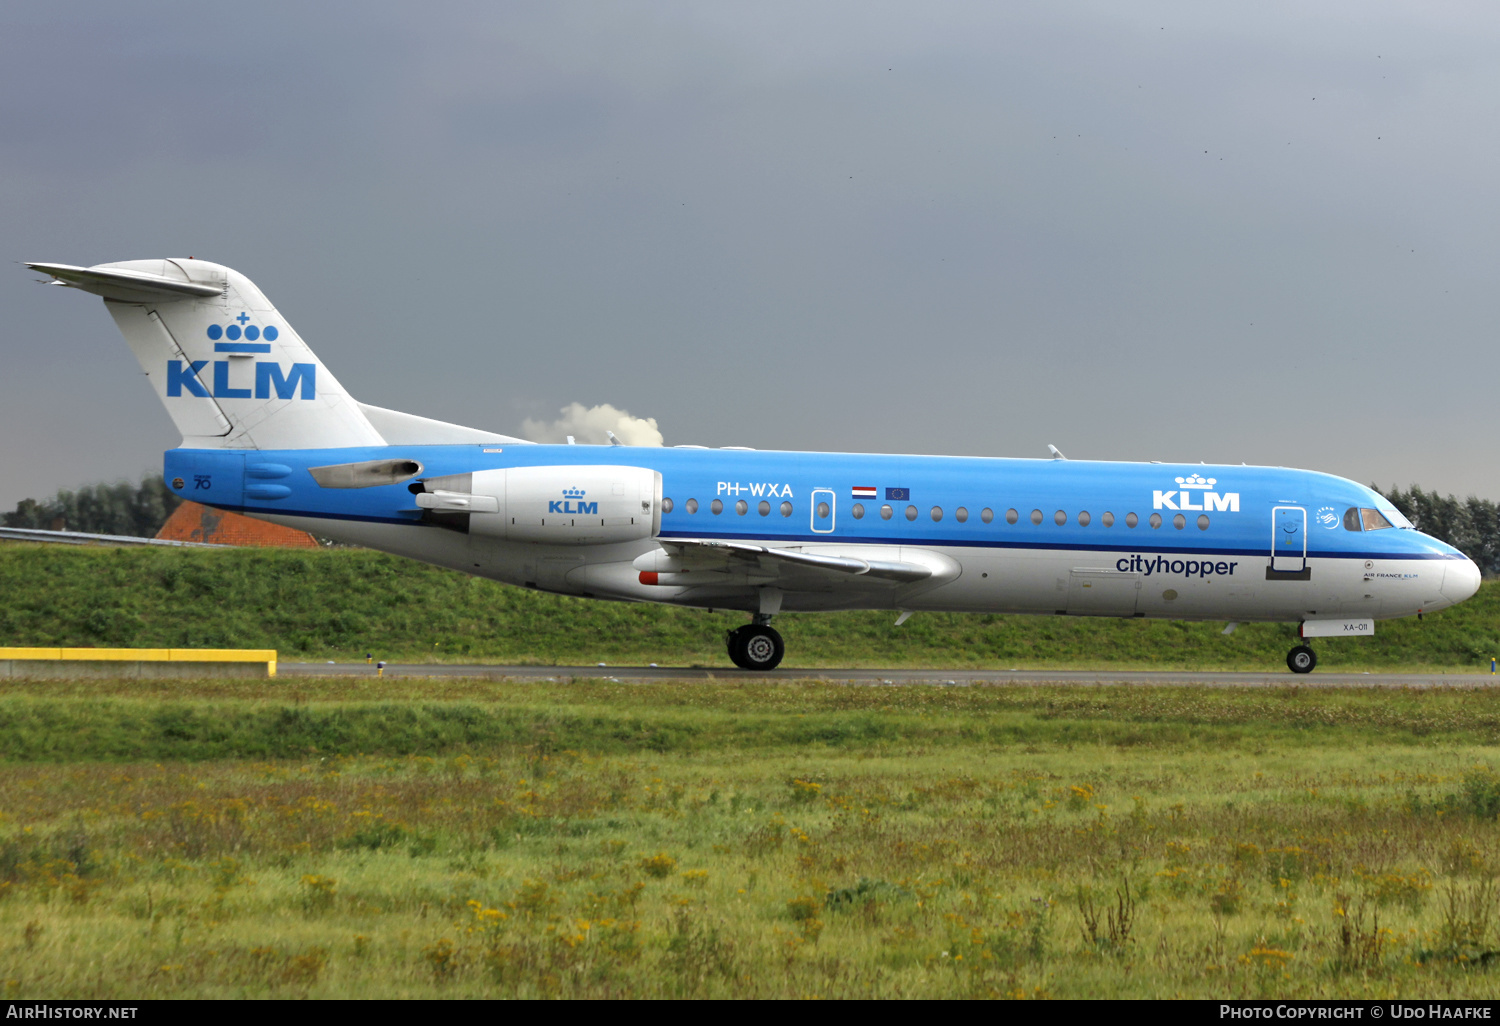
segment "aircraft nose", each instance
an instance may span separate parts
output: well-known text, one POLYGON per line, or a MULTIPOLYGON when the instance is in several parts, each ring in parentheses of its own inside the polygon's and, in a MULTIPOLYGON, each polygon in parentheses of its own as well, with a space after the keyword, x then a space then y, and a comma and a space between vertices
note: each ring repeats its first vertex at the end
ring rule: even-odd
POLYGON ((1480 586, 1481 572, 1472 560, 1466 559, 1461 562, 1455 560, 1446 564, 1443 583, 1440 589, 1444 597, 1454 604, 1461 602, 1473 596, 1480 586))

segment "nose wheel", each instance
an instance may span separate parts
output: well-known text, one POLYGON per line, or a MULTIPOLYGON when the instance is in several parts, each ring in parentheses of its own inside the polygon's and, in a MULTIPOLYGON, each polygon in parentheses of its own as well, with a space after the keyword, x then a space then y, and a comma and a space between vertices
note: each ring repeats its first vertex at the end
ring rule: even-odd
POLYGON ((1298 674, 1309 673, 1316 667, 1317 659, 1315 652, 1309 647, 1302 644, 1293 648, 1287 656, 1287 665, 1291 671, 1298 674))
POLYGON ((785 650, 783 639, 777 631, 765 624, 749 624, 729 632, 726 639, 729 657, 734 664, 742 669, 764 671, 774 669, 782 660, 785 650))

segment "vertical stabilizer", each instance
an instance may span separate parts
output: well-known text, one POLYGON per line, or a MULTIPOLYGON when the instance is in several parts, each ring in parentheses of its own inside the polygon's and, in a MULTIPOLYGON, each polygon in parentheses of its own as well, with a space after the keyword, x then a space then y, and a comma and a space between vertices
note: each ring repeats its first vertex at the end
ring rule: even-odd
POLYGON ((100 295, 189 447, 248 449, 333 448, 384 444, 384 439, 334 377, 249 279, 228 267, 198 260, 151 260, 103 264, 88 268, 49 264, 31 264, 64 284, 100 295))

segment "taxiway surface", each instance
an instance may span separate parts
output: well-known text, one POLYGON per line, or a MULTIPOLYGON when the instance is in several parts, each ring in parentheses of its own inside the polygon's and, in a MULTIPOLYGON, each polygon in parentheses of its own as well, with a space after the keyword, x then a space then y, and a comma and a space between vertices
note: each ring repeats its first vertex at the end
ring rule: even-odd
MULTIPOLYGON (((619 666, 519 666, 420 664, 386 664, 385 677, 422 678, 474 678, 523 681, 567 681, 577 679, 607 679, 646 682, 695 681, 772 681, 811 680, 859 685, 965 685, 988 684, 1171 685, 1242 686, 1486 687, 1500 685, 1500 677, 1484 674, 1353 673, 1330 671, 1297 676, 1286 670, 1259 673, 1183 671, 1029 671, 819 669, 783 667, 771 672, 745 671, 732 668, 694 668, 619 666)), ((281 663, 278 667, 278 676, 376 676, 377 667, 360 663, 281 663)))

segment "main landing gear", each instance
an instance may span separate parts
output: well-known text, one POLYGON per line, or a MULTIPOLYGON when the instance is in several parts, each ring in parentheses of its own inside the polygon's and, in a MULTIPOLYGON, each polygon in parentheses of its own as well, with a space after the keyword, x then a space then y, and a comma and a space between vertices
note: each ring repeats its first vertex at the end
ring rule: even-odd
POLYGON ((769 625, 769 616, 757 615, 752 623, 728 632, 726 638, 729 657, 736 666, 748 670, 768 671, 778 666, 785 654, 785 646, 781 635, 769 625))
POLYGON ((1287 657, 1287 665, 1292 672, 1299 674, 1310 673, 1315 667, 1317 663, 1316 653, 1309 647, 1305 645, 1298 645, 1291 650, 1287 657))

